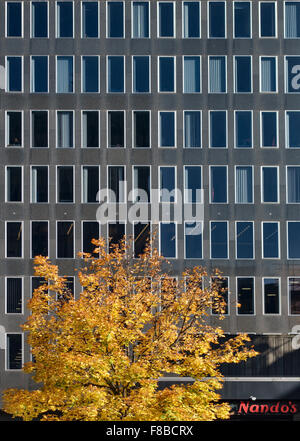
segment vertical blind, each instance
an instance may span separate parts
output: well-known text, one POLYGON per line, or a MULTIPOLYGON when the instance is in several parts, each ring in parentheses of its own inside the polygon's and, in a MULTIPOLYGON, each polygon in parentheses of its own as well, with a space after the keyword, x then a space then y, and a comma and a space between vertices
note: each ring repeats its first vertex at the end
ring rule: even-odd
POLYGON ((252 168, 250 167, 236 167, 236 203, 252 203, 253 201, 252 188, 252 168))
POLYGON ((73 113, 71 112, 67 112, 61 111, 57 113, 57 147, 62 148, 72 148, 73 146, 73 113))
POLYGON ((210 57, 209 62, 209 92, 212 93, 221 93, 226 91, 225 68, 225 57, 223 56, 216 56, 218 57, 213 56, 215 57, 210 57))
POLYGON ((288 187, 288 202, 291 203, 299 203, 300 201, 300 167, 288 167, 287 170, 288 175, 287 179, 288 187))
POLYGON ((197 148, 201 147, 201 115, 199 111, 185 111, 184 114, 184 144, 185 148, 197 148))
POLYGON ((149 36, 149 28, 148 13, 148 9, 149 7, 147 2, 133 2, 132 16, 133 24, 133 38, 148 38, 149 36))
POLYGON ((275 58, 273 57, 262 57, 261 60, 261 91, 264 92, 275 92, 276 90, 276 73, 275 58))
POLYGON ((184 57, 184 93, 191 93, 200 92, 200 57, 184 57))
POLYGON ((300 37, 300 4, 295 2, 286 2, 285 7, 285 37, 288 38, 296 38, 300 37))

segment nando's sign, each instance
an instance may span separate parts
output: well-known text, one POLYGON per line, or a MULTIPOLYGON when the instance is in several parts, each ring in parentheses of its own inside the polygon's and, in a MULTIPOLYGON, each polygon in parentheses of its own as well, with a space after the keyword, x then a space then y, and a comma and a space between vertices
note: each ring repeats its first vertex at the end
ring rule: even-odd
POLYGON ((233 407, 235 411, 235 415, 291 415, 295 414, 300 411, 300 403, 293 401, 279 401, 261 402, 257 402, 250 400, 252 401, 242 401, 233 407))

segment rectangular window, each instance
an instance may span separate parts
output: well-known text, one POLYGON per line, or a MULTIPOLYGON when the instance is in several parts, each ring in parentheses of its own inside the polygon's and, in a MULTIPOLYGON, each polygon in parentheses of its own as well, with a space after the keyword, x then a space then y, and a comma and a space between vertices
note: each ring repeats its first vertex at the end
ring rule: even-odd
POLYGON ((83 56, 82 59, 82 93, 98 93, 100 89, 99 84, 99 56, 83 56))
POLYGON ((94 251, 96 247, 97 246, 91 243, 92 239, 99 239, 100 235, 100 226, 99 222, 95 221, 83 221, 82 224, 82 252, 87 253, 93 254, 94 251))
POLYGON ((82 111, 82 148, 98 148, 100 145, 100 138, 99 115, 99 111, 82 111))
POLYGON ((159 72, 158 81, 159 79, 158 90, 160 92, 175 92, 175 58, 173 57, 159 57, 159 72))
POLYGON ((235 68, 234 66, 235 74, 235 93, 252 93, 252 69, 251 56, 234 56, 235 64, 235 68))
POLYGON ((209 56, 209 93, 226 93, 226 56, 209 56))
POLYGON ((158 2, 158 37, 174 37, 175 35, 174 9, 174 4, 173 2, 169 2, 163 1, 165 2, 158 2))
POLYGON ((22 147, 22 131, 23 133, 22 127, 23 123, 22 119, 22 112, 18 111, 8 111, 6 114, 6 146, 9 147, 22 147))
POLYGON ((276 6, 275 2, 271 2, 267 1, 269 2, 260 2, 260 37, 276 37, 276 6))
POLYGON ((288 166, 287 169, 287 202, 290 203, 300 203, 300 167, 298 166, 288 166))
POLYGON ((40 255, 44 256, 48 256, 49 252, 48 245, 48 221, 32 221, 31 224, 31 258, 40 255))
POLYGON ((212 148, 227 148, 227 111, 209 111, 209 115, 210 147, 212 148))
POLYGON ((57 221, 57 235, 56 239, 57 247, 57 258, 74 258, 74 221, 57 221))
POLYGON ((262 254, 263 258, 268 259, 276 259, 280 257, 279 254, 279 226, 278 222, 262 222, 262 241, 263 245, 262 250, 262 254))
POLYGON ((183 38, 200 38, 200 31, 201 9, 200 11, 201 1, 183 1, 183 38))
POLYGON ((64 287, 63 288, 60 292, 56 292, 56 299, 61 305, 67 302, 71 299, 74 299, 74 277, 70 276, 69 277, 65 277, 64 287))
POLYGON ((262 203, 279 203, 279 190, 278 171, 278 167, 262 167, 261 171, 262 175, 261 177, 262 181, 261 180, 262 190, 262 203))
POLYGON ((31 166, 31 203, 48 203, 48 166, 31 166))
POLYGON ((160 198, 160 202, 175 202, 176 197, 175 193, 176 189, 176 168, 173 166, 160 166, 159 169, 159 178, 160 198))
POLYGON ((22 73, 23 69, 23 60, 21 56, 7 56, 6 59, 6 92, 22 92, 23 88, 23 77, 22 73))
POLYGON ((254 259, 254 227, 253 222, 249 221, 237 221, 236 224, 236 259, 254 259))
POLYGON ((263 303, 264 307, 263 310, 264 314, 280 314, 280 294, 279 279, 277 278, 263 278, 263 303))
POLYGON ((57 56, 56 67, 56 93, 73 93, 73 56, 57 56))
POLYGON ((134 166, 133 169, 133 190, 134 188, 133 202, 146 202, 146 203, 150 202, 151 182, 150 166, 134 166))
POLYGON ((31 148, 47 148, 48 146, 48 111, 31 111, 31 148))
POLYGON ((252 111, 235 111, 235 148, 253 148, 252 129, 252 111))
POLYGON ((98 1, 94 1, 90 2, 86 1, 82 1, 82 38, 97 38, 99 35, 99 20, 98 1))
POLYGON ((159 147, 170 147, 168 148, 176 147, 176 113, 172 111, 173 112, 159 112, 159 147))
POLYGON ((113 1, 115 2, 107 2, 107 38, 124 38, 124 6, 123 2, 113 1))
POLYGON ((202 170, 201 166, 190 165, 188 166, 184 166, 184 199, 185 203, 202 203, 202 197, 201 193, 202 187, 202 170))
POLYGON ((235 183, 236 189, 235 202, 244 204, 247 203, 253 203, 253 171, 252 166, 236 166, 235 171, 235 183))
POLYGON ((225 221, 210 221, 210 241, 211 259, 228 259, 228 223, 225 221))
POLYGON ((133 111, 133 148, 150 148, 150 111, 133 111))
POLYGON ((210 166, 210 203, 227 203, 227 166, 210 166))
POLYGON ((287 222, 287 226, 288 252, 288 259, 300 259, 300 222, 295 221, 297 222, 287 222))
POLYGON ((133 83, 132 85, 133 93, 150 93, 150 56, 133 56, 133 64, 132 68, 133 74, 133 83))
POLYGON ((185 259, 202 259, 203 257, 202 246, 203 222, 184 222, 185 245, 185 259))
POLYGON ((300 111, 287 111, 286 114, 286 147, 289 148, 300 148, 300 133, 299 129, 300 123, 300 111))
POLYGON ((278 116, 277 112, 267 111, 268 112, 263 111, 262 113, 261 111, 261 147, 270 147, 274 148, 278 147, 278 135, 277 122, 278 116))
POLYGON ((112 93, 124 93, 125 89, 124 74, 124 56, 107 56, 107 92, 112 93))
POLYGON ((6 277, 6 314, 23 314, 23 278, 19 277, 6 277))
POLYGON ((184 148, 201 148, 201 111, 184 111, 184 148))
POLYGON ((176 258, 176 241, 177 231, 176 224, 172 222, 168 223, 165 223, 161 222, 160 225, 160 255, 164 256, 166 258, 176 258))
POLYGON ((137 222, 139 223, 134 223, 133 230, 134 228, 134 258, 138 258, 145 252, 146 248, 146 247, 149 243, 151 231, 151 227, 149 222, 142 222, 144 223, 137 222))
POLYGON ((47 284, 44 278, 42 277, 35 276, 31 277, 31 298, 33 295, 34 291, 40 287, 41 286, 47 284))
POLYGON ((44 93, 48 92, 48 56, 31 56, 31 92, 36 93, 44 93))
POLYGON ((124 239, 125 235, 125 224, 123 223, 109 223, 108 226, 108 233, 109 249, 110 253, 116 245, 120 245, 120 242, 124 239))
POLYGON ((293 39, 294 38, 300 38, 300 4, 297 0, 297 2, 286 2, 284 3, 285 9, 285 38, 293 39))
POLYGON ((121 203, 125 202, 125 166, 108 166, 108 191, 109 189, 108 201, 111 202, 121 203))
POLYGON ((239 305, 237 309, 237 315, 252 315, 255 313, 254 308, 254 277, 237 277, 237 301, 239 305))
POLYGON ((18 166, 7 166, 5 170, 6 170, 6 180, 5 178, 6 186, 6 202, 22 202, 23 196, 22 198, 23 186, 23 176, 22 167, 18 166))
POLYGON ((22 17, 23 13, 22 8, 22 2, 6 2, 6 36, 9 37, 22 37, 22 17))
POLYGON ((100 189, 100 175, 99 177, 100 170, 99 166, 82 166, 82 203, 94 203, 98 202, 98 193, 100 189))
POLYGON ((251 38, 251 2, 242 1, 240 2, 234 2, 234 38, 251 38))
POLYGON ((150 8, 149 6, 149 2, 143 1, 136 1, 132 3, 132 38, 149 38, 150 34, 149 29, 149 12, 150 8))
POLYGON ((200 56, 183 56, 183 74, 184 78, 183 83, 183 93, 201 93, 201 61, 200 56))
POLYGON ((23 258, 23 223, 19 221, 13 222, 13 221, 6 222, 6 258, 23 258))
POLYGON ((208 27, 209 26, 208 32, 209 38, 225 38, 226 34, 226 13, 225 6, 226 8, 226 3, 222 1, 212 1, 208 3, 209 13, 208 27))
POLYGON ((125 148, 125 120, 124 122, 125 117, 125 113, 122 111, 108 111, 108 147, 115 148, 113 147, 125 148))
POLYGON ((6 370, 21 370, 23 365, 23 334, 19 333, 10 333, 6 335, 6 370))
POLYGON ((58 1, 56 9, 56 37, 61 38, 73 38, 73 1, 58 1))
POLYGON ((300 313, 300 278, 296 277, 289 277, 288 280, 289 301, 289 314, 292 315, 299 315, 300 313))
POLYGON ((39 2, 34 0, 31 4, 31 38, 48 38, 48 2, 44 1, 39 2))
POLYGON ((260 92, 270 93, 271 92, 277 92, 277 66, 276 57, 260 57, 260 92))
POLYGON ((299 74, 300 68, 300 57, 298 56, 286 56, 285 59, 285 92, 288 93, 299 93, 300 91, 300 78, 299 74))
POLYGON ((57 203, 73 203, 74 201, 74 188, 73 190, 74 185, 73 166, 57 166, 57 203))
MULTIPOLYGON (((216 289, 221 298, 224 303, 224 307, 222 304, 222 314, 227 315, 229 314, 229 302, 228 281, 228 277, 224 277, 220 278, 216 277, 212 277, 211 280, 214 289, 216 289)), ((212 314, 219 314, 219 310, 218 312, 213 306, 212 310, 212 314)))
POLYGON ((74 148, 73 121, 73 111, 57 111, 57 148, 74 148))

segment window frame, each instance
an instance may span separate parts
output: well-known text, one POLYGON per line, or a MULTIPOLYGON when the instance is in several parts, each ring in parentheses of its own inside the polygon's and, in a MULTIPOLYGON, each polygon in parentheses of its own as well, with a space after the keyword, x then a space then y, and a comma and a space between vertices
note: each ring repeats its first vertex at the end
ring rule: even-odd
POLYGON ((177 221, 169 221, 171 222, 163 221, 159 221, 159 256, 164 256, 162 255, 161 238, 161 225, 164 224, 174 224, 175 228, 175 256, 170 257, 166 257, 167 260, 172 259, 177 259, 178 257, 178 225, 177 221))
MULTIPOLYGON (((201 203, 205 202, 203 200, 200 202, 192 202, 188 200, 188 195, 187 191, 190 190, 190 189, 186 187, 185 182, 186 184, 186 168, 189 167, 189 168, 194 167, 200 168, 201 182, 200 181, 201 188, 199 189, 203 190, 203 166, 199 164, 200 165, 194 164, 184 164, 183 167, 183 200, 184 204, 192 204, 197 203, 201 203)), ((203 199, 203 194, 202 197, 203 199)))
POLYGON ((131 3, 130 9, 131 25, 131 39, 142 40, 147 40, 151 38, 151 1, 145 0, 132 0, 131 3), (133 32, 133 3, 137 3, 135 2, 143 3, 147 3, 148 5, 148 24, 149 36, 147 37, 134 37, 133 32))
MULTIPOLYGON (((127 190, 127 170, 126 165, 122 164, 107 164, 106 167, 106 179, 107 199, 107 203, 110 204, 118 204, 118 206, 126 204, 127 190), (110 188, 109 177, 110 179, 109 168, 112 167, 121 167, 123 168, 124 176, 124 181, 120 181, 120 182, 124 182, 124 185, 122 189, 123 191, 122 197, 120 201, 112 201, 110 198, 110 191, 109 193, 110 188)), ((151 172, 150 174, 150 180, 151 178, 151 172)))
POLYGON ((165 149, 177 149, 177 111, 175 110, 159 110, 157 113, 158 119, 157 123, 158 131, 157 129, 158 135, 157 143, 159 150, 160 148, 165 149), (162 146, 161 143, 161 126, 160 115, 163 113, 173 113, 174 115, 174 146, 162 146))
POLYGON ((58 109, 56 110, 55 111, 55 148, 59 150, 72 150, 76 148, 75 140, 75 110, 73 109, 69 110, 67 109, 58 109), (73 145, 70 147, 62 147, 58 145, 58 114, 61 113, 71 113, 72 115, 72 126, 73 124, 72 137, 73 145))
POLYGON ((68 204, 66 205, 75 204, 76 202, 76 195, 75 190, 76 192, 75 183, 75 165, 71 164, 58 164, 56 165, 55 166, 55 177, 56 197, 56 204, 68 204), (73 198, 72 202, 63 202, 59 201, 59 189, 60 191, 59 184, 59 168, 63 168, 63 167, 67 168, 72 168, 73 182, 72 191, 73 189, 73 198))
POLYGON ((166 0, 168 1, 158 1, 156 2, 157 16, 157 38, 165 38, 167 39, 176 38, 176 4, 175 2, 171 0, 166 0), (160 33, 160 4, 167 4, 165 3, 170 3, 172 4, 173 14, 173 32, 172 36, 161 36, 160 33))
POLYGON ((75 19, 74 21, 75 15, 74 0, 67 0, 65 3, 73 3, 72 4, 72 36, 67 37, 63 37, 59 36, 60 31, 59 27, 58 18, 59 20, 58 9, 58 3, 63 3, 65 1, 57 0, 55 2, 55 37, 56 39, 61 38, 74 39, 75 27, 75 19))
POLYGON ((201 94, 202 92, 202 56, 198 54, 196 55, 188 54, 190 55, 182 55, 182 93, 185 95, 190 95, 201 94), (190 91, 185 91, 185 59, 188 58, 197 58, 199 61, 199 91, 194 91, 188 92, 190 91))
POLYGON ((132 71, 131 86, 132 94, 143 95, 152 93, 151 88, 151 56, 149 55, 142 55, 138 54, 140 55, 132 55, 131 58, 131 67, 132 71), (148 57, 149 71, 149 90, 146 92, 138 92, 134 91, 134 78, 135 80, 134 71, 134 59, 139 57, 143 57, 142 58, 148 57))
POLYGON ((241 261, 245 261, 249 260, 250 261, 254 261, 255 259, 255 222, 252 220, 238 220, 240 221, 235 221, 235 260, 241 261), (247 223, 251 223, 252 225, 252 257, 238 257, 238 244, 237 227, 238 223, 242 223, 241 222, 247 223))
POLYGON ((49 55, 31 55, 30 58, 30 93, 33 94, 48 94, 49 92, 50 77, 49 76, 49 55), (33 72, 33 58, 37 58, 35 57, 46 58, 47 58, 47 90, 45 91, 39 91, 37 92, 33 90, 32 78, 33 72))
POLYGON ((106 148, 111 149, 125 149, 127 148, 127 144, 126 139, 127 141, 126 118, 126 110, 119 110, 113 109, 115 110, 107 109, 106 112, 106 148), (110 133, 109 132, 109 113, 113 113, 114 112, 122 112, 123 114, 123 132, 124 142, 124 146, 116 147, 109 146, 110 133))
POLYGON ((211 260, 228 260, 229 258, 229 234, 229 221, 225 220, 210 220, 209 223, 209 243, 210 253, 209 255, 211 260), (224 223, 226 224, 227 238, 226 245, 227 253, 227 257, 213 257, 212 254, 212 223, 224 223))
POLYGON ((55 55, 55 93, 58 94, 71 94, 75 93, 75 56, 73 55, 55 55), (61 57, 67 58, 66 57, 73 59, 72 60, 72 90, 69 92, 59 92, 58 89, 58 76, 57 72, 58 62, 58 58, 60 58, 61 57))
POLYGON ((249 149, 253 149, 254 147, 254 126, 253 121, 254 123, 253 113, 253 109, 235 109, 234 112, 234 149, 242 149, 240 150, 249 149), (237 121, 237 113, 241 113, 243 112, 250 113, 251 115, 251 146, 241 147, 237 145, 237 126, 238 128, 237 121))
POLYGON ((99 109, 81 109, 80 114, 80 138, 81 148, 84 149, 99 149, 101 145, 101 110, 99 109), (96 147, 84 146, 83 137, 84 139, 83 121, 83 117, 84 113, 88 113, 90 112, 97 112, 98 114, 98 146, 96 147))
POLYGON ((49 190, 50 181, 49 178, 49 165, 47 165, 41 164, 43 165, 37 164, 30 164, 30 204, 49 204, 49 195, 50 197, 49 190), (36 167, 45 167, 47 170, 47 201, 45 202, 33 202, 32 197, 33 192, 32 177, 32 169, 36 167))
POLYGON ((287 145, 289 144, 290 135, 289 134, 288 113, 294 112, 292 113, 298 113, 299 115, 299 120, 300 118, 300 108, 299 110, 297 109, 290 110, 286 109, 285 112, 285 116, 284 120, 285 124, 285 148, 287 149, 291 149, 295 151, 297 151, 297 149, 300 149, 300 144, 299 147, 291 146, 287 145))
POLYGON ((100 67, 101 69, 100 62, 100 55, 95 55, 90 54, 86 55, 81 55, 80 58, 81 72, 81 76, 80 80, 81 86, 80 92, 83 94, 87 94, 89 95, 94 94, 98 94, 101 92, 100 75, 100 67), (83 70, 84 66, 83 59, 85 58, 97 58, 97 65, 98 73, 97 77, 98 85, 98 90, 96 91, 84 91, 83 70))
POLYGON ((106 26, 106 33, 105 38, 108 39, 114 39, 112 40, 119 39, 123 39, 125 38, 126 28, 125 11, 126 5, 125 6, 125 1, 121 0, 113 1, 115 0, 109 0, 105 2, 106 4, 105 20, 106 26), (122 3, 123 15, 122 19, 123 23, 123 33, 122 37, 113 37, 109 36, 110 27, 109 24, 109 4, 111 3, 122 3))
POLYGON ((203 145, 202 132, 202 118, 203 120, 202 110, 188 109, 183 109, 182 111, 182 115, 183 139, 183 149, 202 149, 203 145), (194 147, 186 147, 185 142, 186 127, 185 120, 185 113, 186 113, 189 112, 191 113, 194 112, 199 114, 200 116, 200 125, 199 129, 200 135, 200 146, 194 147))
POLYGON ((207 2, 207 39, 226 39, 227 37, 227 30, 228 32, 227 25, 227 5, 226 1, 220 0, 211 0, 207 2), (224 5, 224 36, 220 37, 210 36, 210 4, 214 4, 212 3, 223 3, 224 5))
POLYGON ((232 15, 233 31, 233 38, 236 39, 241 39, 243 40, 248 39, 252 39, 253 37, 253 26, 252 22, 253 18, 252 3, 252 1, 246 0, 248 1, 242 0, 243 1, 237 0, 236 0, 232 2, 232 9, 233 17, 232 15), (235 34, 235 4, 237 3, 249 3, 250 9, 249 25, 250 29, 250 33, 249 37, 236 37, 235 34))
POLYGON ((280 223, 279 221, 275 221, 271 220, 269 221, 261 221, 261 258, 268 261, 271 260, 280 260, 281 258, 281 238, 280 223), (278 247, 277 249, 278 253, 278 257, 264 257, 264 224, 267 224, 265 223, 270 223, 277 224, 278 240, 278 247))
POLYGON ((22 1, 16 1, 18 2, 12 1, 5 1, 5 38, 24 38, 24 2, 22 1), (9 36, 8 33, 8 4, 10 3, 19 3, 21 7, 21 35, 19 36, 9 36))
POLYGON ((23 374, 24 358, 24 333, 22 332, 5 332, 5 372, 22 372, 23 374), (8 362, 8 354, 9 356, 8 349, 8 336, 11 335, 20 335, 21 337, 21 352, 22 356, 21 359, 21 363, 22 367, 19 369, 9 369, 8 362))
POLYGON ((281 291, 281 277, 272 276, 268 277, 267 276, 263 276, 262 279, 262 314, 266 316, 281 316, 281 291), (265 310, 265 287, 264 280, 266 279, 276 279, 278 282, 278 306, 279 312, 277 313, 267 313, 265 310))
POLYGON ((61 259, 64 261, 68 261, 69 259, 73 259, 74 261, 75 257, 74 256, 77 256, 76 247, 76 235, 75 237, 76 229, 76 223, 74 219, 73 220, 65 219, 61 220, 59 219, 55 221, 55 239, 56 237, 55 244, 55 259, 61 260, 59 259, 61 259), (72 223, 73 234, 73 257, 59 257, 58 254, 58 239, 57 241, 58 233, 58 223, 63 223, 61 222, 65 223, 67 222, 72 223))
MULTIPOLYGON (((300 2, 296 0, 292 1, 284 1, 283 4, 283 38, 289 40, 299 40, 300 38, 300 34, 299 32, 299 37, 287 37, 286 34, 286 4, 289 3, 298 3, 300 9, 300 2)), ((299 25, 300 27, 300 22, 299 25)))
POLYGON ((260 140, 260 148, 265 149, 270 149, 274 148, 278 149, 279 147, 279 126, 278 122, 279 112, 278 110, 261 110, 259 114, 260 126, 259 134, 260 140), (277 140, 276 146, 263 146, 263 114, 265 113, 275 113, 276 115, 276 142, 277 140))
POLYGON ((5 203, 12 204, 17 204, 24 203, 24 166, 22 165, 14 165, 6 164, 5 167, 5 203), (9 189, 7 179, 8 178, 7 171, 8 168, 17 168, 21 169, 21 200, 19 201, 9 201, 8 198, 8 191, 9 189))
POLYGON ((254 190, 255 184, 254 186, 255 176, 254 174, 255 170, 254 165, 248 164, 244 164, 242 165, 234 165, 234 178, 235 198, 235 204, 240 205, 251 205, 255 203, 255 195, 254 190), (246 167, 251 169, 251 184, 252 198, 252 202, 237 202, 237 168, 239 168, 241 167, 245 168, 246 167))
POLYGON ((229 139, 228 132, 228 110, 224 109, 220 109, 214 108, 216 109, 209 109, 208 112, 208 147, 209 149, 218 150, 223 150, 223 151, 228 149, 228 143, 229 139), (211 145, 212 137, 212 126, 211 117, 212 113, 216 113, 217 112, 221 112, 225 113, 225 131, 226 129, 225 139, 226 145, 221 147, 216 147, 211 145))
POLYGON ((298 314, 292 313, 291 310, 292 303, 291 301, 290 284, 290 279, 300 279, 300 277, 298 276, 288 276, 287 279, 287 294, 288 312, 288 316, 296 317, 300 315, 298 314))
POLYGON ((48 231, 47 238, 48 256, 50 256, 50 224, 49 220, 41 219, 30 219, 30 255, 30 259, 34 259, 35 257, 32 253, 32 246, 33 242, 32 233, 32 223, 35 222, 40 222, 47 223, 47 229, 48 231))
POLYGON ((193 260, 191 261, 199 260, 203 260, 204 258, 203 249, 204 251, 204 237, 203 233, 204 229, 204 222, 203 220, 199 220, 195 221, 195 219, 191 219, 193 220, 184 220, 183 225, 183 230, 184 238, 183 242, 184 248, 184 259, 187 260, 193 260), (200 229, 201 227, 201 257, 187 257, 187 250, 186 237, 187 239, 186 230, 186 224, 190 224, 196 223, 194 224, 201 224, 200 229))
POLYGON ((88 205, 97 203, 98 205, 99 203, 96 196, 96 201, 91 202, 85 201, 84 200, 84 176, 83 174, 84 168, 89 167, 98 168, 98 182, 99 186, 97 194, 100 192, 101 188, 101 180, 100 182, 101 174, 101 169, 100 165, 90 164, 82 164, 80 167, 81 193, 80 191, 81 195, 80 200, 81 204, 88 204, 88 205))
POLYGON ((197 0, 183 0, 182 3, 182 24, 181 29, 182 35, 182 39, 187 40, 194 39, 200 39, 201 37, 201 15, 201 1, 197 0), (198 3, 199 7, 199 37, 185 37, 184 34, 184 4, 187 3, 198 3))
POLYGON ((279 204, 280 202, 280 183, 279 166, 273 165, 262 165, 264 166, 260 166, 260 192, 261 196, 260 200, 262 204, 279 204), (265 202, 263 197, 264 193, 263 178, 263 169, 266 168, 275 168, 277 171, 277 202, 265 202))
POLYGON ((286 220, 286 235, 287 253, 287 260, 290 261, 294 261, 292 260, 299 261, 300 259, 300 254, 299 257, 290 257, 289 254, 289 247, 290 249, 289 242, 289 224, 294 223, 298 223, 299 225, 299 230, 300 228, 300 220, 286 220))
POLYGON ((255 287, 256 277, 254 276, 236 276, 236 305, 239 303, 238 294, 238 279, 244 278, 249 279, 253 279, 253 313, 241 314, 239 314, 239 308, 240 307, 236 306, 236 314, 238 316, 247 316, 249 317, 256 316, 256 291, 255 287))
MULTIPOLYGON (((81 227, 80 242, 80 248, 81 252, 85 252, 84 249, 83 244, 84 246, 83 239, 83 231, 84 223, 98 223, 99 231, 99 238, 101 235, 101 223, 100 221, 96 219, 92 220, 86 219, 82 219, 80 222, 81 227)), ((91 254, 96 257, 98 255, 96 254, 91 254)), ((96 239, 98 238, 93 238, 96 239)), ((95 247, 96 249, 96 246, 95 247)))
POLYGON ((4 276, 5 284, 5 303, 4 314, 8 316, 14 316, 19 317, 19 316, 24 314, 24 290, 25 292, 24 285, 24 276, 20 276, 18 275, 16 276, 14 275, 4 276), (8 312, 7 309, 7 300, 8 300, 7 296, 8 292, 7 285, 7 279, 21 279, 21 312, 8 312))
POLYGON ((228 204, 229 202, 229 197, 228 199, 229 194, 228 181, 229 176, 228 175, 228 166, 226 163, 225 165, 221 164, 216 164, 218 165, 209 165, 209 204, 219 204, 217 205, 224 204, 228 204), (212 195, 211 187, 212 181, 212 176, 211 171, 212 167, 217 168, 221 167, 226 169, 226 202, 214 202, 211 197, 212 195))
POLYGON ((176 94, 177 92, 177 59, 176 55, 160 55, 158 56, 157 57, 157 91, 158 93, 167 94, 176 94), (160 59, 162 59, 163 58, 171 58, 174 60, 173 65, 173 74, 174 90, 170 91, 161 91, 160 88, 160 59))
POLYGON ((6 220, 5 223, 5 258, 11 260, 11 259, 15 259, 19 260, 20 259, 24 259, 24 220, 20 220, 14 219, 16 220, 6 220), (21 238, 21 256, 15 257, 17 256, 7 256, 7 245, 8 241, 7 234, 7 227, 8 223, 20 223, 21 225, 21 233, 22 231, 21 238))
POLYGON ((233 93, 236 94, 240 94, 244 95, 249 94, 253 94, 253 56, 251 55, 233 55, 233 93), (250 87, 250 91, 242 92, 237 90, 237 83, 236 66, 236 62, 237 58, 249 58, 250 60, 250 87))
POLYGON ((24 110, 5 110, 5 148, 10 148, 8 149, 14 148, 21 149, 19 148, 24 148, 24 110), (13 112, 22 114, 21 115, 21 145, 9 145, 8 141, 9 139, 9 129, 8 114, 13 112))
MULTIPOLYGON (((160 165, 157 167, 158 173, 158 179, 159 199, 159 204, 172 204, 170 205, 175 204, 178 202, 178 194, 177 188, 178 190, 177 182, 178 178, 177 173, 177 165, 171 165, 167 164, 169 165, 160 165), (161 184, 162 184, 161 179, 161 169, 163 168, 170 168, 174 169, 174 201, 163 201, 162 198, 162 189, 163 191, 161 184)), ((178 223, 176 222, 174 221, 174 223, 178 223)))
MULTIPOLYGON (((151 204, 152 202, 152 166, 147 164, 141 165, 143 164, 135 164, 131 166, 132 182, 131 190, 128 195, 130 200, 130 195, 132 196, 130 201, 134 204, 151 204), (147 167, 149 170, 149 200, 147 201, 137 201, 136 198, 137 197, 136 193, 136 189, 138 189, 138 187, 136 187, 136 183, 134 178, 135 176, 134 169, 137 167, 147 167)), ((125 173, 124 175, 126 179, 126 165, 125 167, 125 173)), ((123 202, 126 203, 126 201, 123 202)), ((126 193, 125 196, 126 198, 126 193)))
POLYGON ((118 95, 119 94, 125 94, 127 93, 126 86, 126 59, 125 55, 106 55, 106 94, 118 95), (119 91, 115 92, 109 90, 109 58, 122 58, 123 60, 123 91, 119 91))
POLYGON ((6 55, 5 58, 5 93, 15 94, 19 94, 24 93, 24 56, 22 55, 6 55), (13 91, 9 90, 9 74, 8 59, 10 58, 20 58, 21 60, 21 90, 13 91))
MULTIPOLYGON (((231 295, 230 286, 230 277, 228 276, 223 276, 223 273, 222 276, 220 280, 226 279, 227 281, 227 292, 226 290, 227 301, 226 303, 227 313, 223 312, 221 315, 225 317, 229 317, 230 315, 230 293, 231 295)), ((221 314, 215 313, 213 312, 213 308, 210 308, 210 314, 212 317, 216 317, 220 315, 221 314)), ((212 279, 214 278, 218 279, 218 277, 211 276, 209 280, 209 286, 212 286, 212 279)))
MULTIPOLYGON (((289 77, 287 68, 288 62, 287 58, 299 58, 300 60, 300 55, 284 55, 284 93, 291 95, 295 94, 296 95, 300 93, 300 86, 298 92, 296 91, 289 91, 288 77, 288 75, 289 77)), ((298 74, 295 74, 295 76, 299 77, 299 74, 300 70, 298 70, 298 74)), ((299 3, 299 8, 300 6, 300 1, 299 3)), ((300 22, 299 25, 300 27, 300 22)), ((300 40, 300 37, 299 38, 300 40)))
POLYGON ((98 32, 96 37, 89 37, 83 36, 83 28, 84 28, 83 24, 83 20, 84 16, 83 13, 83 9, 84 3, 89 3, 88 1, 81 1, 80 8, 80 33, 81 39, 94 40, 92 39, 100 38, 100 23, 101 25, 100 18, 100 2, 97 0, 93 0, 91 3, 97 3, 97 8, 98 12, 97 16, 98 24, 98 32))
POLYGON ((278 94, 279 90, 278 89, 278 56, 270 55, 260 55, 259 58, 259 93, 266 94, 278 94), (263 91, 262 88, 262 73, 261 68, 262 70, 262 64, 261 62, 262 58, 271 58, 275 60, 275 90, 273 91, 263 91))
POLYGON ((152 148, 152 129, 151 131, 152 123, 152 119, 151 110, 149 109, 134 109, 131 111, 132 123, 132 128, 131 126, 132 136, 131 142, 132 144, 132 148, 136 150, 142 150, 147 149, 147 150, 152 148), (135 113, 139 113, 140 112, 147 112, 149 115, 149 146, 137 147, 135 144, 135 139, 136 135, 135 130, 135 113))
POLYGON ((291 168, 298 168, 300 171, 300 165, 296 164, 287 164, 285 167, 286 172, 285 174, 286 178, 285 183, 286 190, 285 194, 286 200, 286 204, 289 205, 300 204, 300 199, 299 202, 289 202, 288 193, 289 195, 288 189, 289 191, 288 184, 288 169, 291 168))
POLYGON ((209 55, 207 56, 208 60, 207 64, 208 72, 208 94, 218 94, 216 95, 227 94, 228 92, 228 88, 227 79, 228 75, 227 70, 227 55, 220 54, 218 55, 209 55), (215 57, 222 58, 225 60, 225 91, 219 92, 215 92, 211 91, 210 71, 210 62, 211 58, 217 58, 215 57))
MULTIPOLYGON (((45 37, 35 37, 33 34, 33 9, 32 4, 36 2, 33 0, 31 0, 30 3, 30 38, 33 39, 38 38, 45 39, 49 38, 49 1, 45 0, 44 2, 45 4, 46 2, 47 10, 47 36, 45 37)), ((37 2, 39 3, 43 3, 43 2, 37 2)))
POLYGON ((277 2, 273 1, 259 1, 258 9, 259 21, 259 38, 264 38, 262 39, 269 38, 278 38, 278 17, 277 6, 277 2), (273 36, 268 36, 266 37, 261 35, 261 7, 262 3, 274 4, 274 8, 275 16, 274 18, 275 22, 275 35, 273 36))

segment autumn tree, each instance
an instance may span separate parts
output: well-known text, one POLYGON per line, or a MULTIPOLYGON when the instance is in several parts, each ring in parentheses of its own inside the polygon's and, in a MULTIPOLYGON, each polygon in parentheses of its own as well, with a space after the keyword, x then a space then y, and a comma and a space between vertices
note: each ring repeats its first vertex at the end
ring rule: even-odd
MULTIPOLYGON (((255 351, 245 343, 250 339, 244 333, 226 340, 221 327, 212 327, 209 323, 211 308, 219 312, 221 319, 224 306, 223 295, 215 284, 208 287, 202 286, 202 278, 208 276, 202 267, 194 267, 185 271, 177 280, 171 276, 164 260, 150 242, 138 260, 132 257, 131 248, 124 240, 107 252, 106 242, 101 238, 93 241, 95 248, 94 254, 81 253, 83 266, 78 269, 78 278, 82 288, 80 296, 76 299, 68 294, 66 278, 59 275, 59 269, 46 258, 39 256, 35 258, 35 275, 45 280, 35 291, 29 303, 31 314, 23 326, 32 351, 33 361, 25 364, 24 371, 32 376, 37 384, 36 390, 7 389, 3 396, 4 410, 14 416, 29 420, 39 418, 43 420, 124 421, 136 421, 209 420, 230 418, 230 406, 220 401, 220 396, 217 392, 223 385, 220 367, 223 363, 237 363, 255 355, 255 351), (158 388, 158 380, 165 373, 194 378, 194 382, 188 385, 178 384, 164 389, 158 388)), ((216 281, 223 276, 216 271, 213 275, 216 281)))

